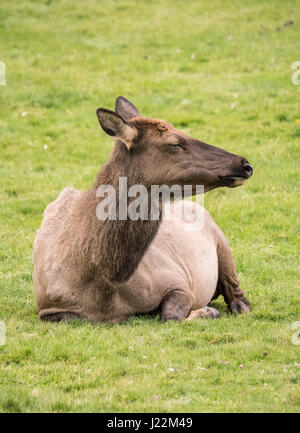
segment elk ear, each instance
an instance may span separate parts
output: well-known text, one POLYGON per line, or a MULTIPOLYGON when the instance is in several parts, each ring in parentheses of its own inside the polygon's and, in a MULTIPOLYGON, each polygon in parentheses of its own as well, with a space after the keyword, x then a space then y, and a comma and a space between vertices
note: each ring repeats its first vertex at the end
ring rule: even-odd
POLYGON ((115 112, 123 118, 124 120, 129 121, 131 118, 140 116, 140 114, 136 107, 128 100, 122 96, 118 96, 115 103, 115 112))
POLYGON ((135 127, 131 125, 123 119, 120 115, 113 112, 104 108, 97 108, 97 116, 100 124, 103 130, 109 135, 117 138, 124 142, 129 149, 132 145, 133 141, 137 134, 137 131, 135 127))

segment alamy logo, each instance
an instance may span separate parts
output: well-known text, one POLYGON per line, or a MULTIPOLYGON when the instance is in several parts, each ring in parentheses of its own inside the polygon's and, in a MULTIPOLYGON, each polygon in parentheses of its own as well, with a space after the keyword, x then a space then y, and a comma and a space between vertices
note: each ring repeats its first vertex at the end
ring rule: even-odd
POLYGON ((291 80, 293 85, 299 85, 300 83, 300 79, 298 78, 300 74, 300 61, 296 61, 292 63, 292 69, 295 70, 297 70, 292 74, 292 78, 291 80))
POLYGON ((96 196, 101 198, 96 208, 96 214, 98 219, 102 221, 109 220, 113 221, 118 220, 130 220, 134 221, 141 220, 157 220, 161 217, 164 220, 169 220, 175 218, 179 218, 184 223, 188 225, 190 230, 192 227, 192 223, 197 223, 197 230, 203 226, 204 214, 203 202, 204 192, 204 185, 198 185, 195 187, 188 185, 181 186, 177 185, 170 186, 166 185, 152 185, 148 190, 144 185, 136 184, 128 187, 127 177, 120 177, 119 180, 118 188, 107 184, 99 186, 96 192, 96 196), (187 203, 183 199, 191 196, 196 195, 198 203, 200 199, 201 206, 194 202, 187 203), (171 200, 175 205, 170 204, 171 200))
POLYGON ((6 70, 5 63, 1 61, 0 62, 0 85, 6 85, 6 70))
POLYGON ((0 346, 1 346, 5 345, 6 341, 6 326, 4 322, 0 322, 0 346))
POLYGON ((295 345, 300 345, 300 321, 295 321, 297 322, 293 322, 292 327, 293 330, 295 330, 297 331, 293 333, 292 338, 292 344, 295 345))

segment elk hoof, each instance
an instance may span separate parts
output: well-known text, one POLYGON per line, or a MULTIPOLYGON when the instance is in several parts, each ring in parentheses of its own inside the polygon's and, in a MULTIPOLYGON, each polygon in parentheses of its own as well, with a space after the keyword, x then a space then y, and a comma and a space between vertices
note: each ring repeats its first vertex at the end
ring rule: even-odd
POLYGON ((220 317, 220 314, 218 310, 212 307, 204 306, 206 307, 201 308, 197 310, 192 310, 186 319, 187 320, 189 321, 194 320, 199 318, 208 319, 216 319, 220 317))
POLYGON ((230 304, 229 308, 231 313, 234 314, 239 314, 246 313, 251 311, 251 308, 250 303, 247 298, 243 297, 243 298, 236 300, 235 300, 230 304))

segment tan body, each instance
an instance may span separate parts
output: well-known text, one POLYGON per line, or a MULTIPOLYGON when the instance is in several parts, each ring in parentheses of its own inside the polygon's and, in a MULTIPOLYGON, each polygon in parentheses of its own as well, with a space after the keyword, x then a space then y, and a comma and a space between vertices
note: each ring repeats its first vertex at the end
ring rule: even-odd
MULTIPOLYGON (((225 270, 228 265, 234 266, 230 249, 223 234, 208 212, 204 209, 204 225, 197 222, 187 224, 178 217, 162 221, 156 235, 131 278, 125 283, 112 289, 112 295, 107 298, 103 295, 97 281, 82 282, 76 278, 76 272, 66 268, 64 261, 66 254, 62 255, 58 240, 62 232, 66 230, 65 224, 68 214, 72 214, 75 200, 79 202, 83 193, 67 187, 57 199, 46 208, 43 223, 34 242, 34 261, 35 265, 34 284, 40 317, 65 312, 71 312, 94 321, 109 322, 121 322, 133 314, 150 312, 158 308, 166 296, 175 289, 184 292, 190 302, 189 310, 196 310, 205 306, 210 302, 216 292, 219 272, 219 260, 223 261, 225 270)), ((183 203, 188 212, 198 205, 188 200, 183 203)))

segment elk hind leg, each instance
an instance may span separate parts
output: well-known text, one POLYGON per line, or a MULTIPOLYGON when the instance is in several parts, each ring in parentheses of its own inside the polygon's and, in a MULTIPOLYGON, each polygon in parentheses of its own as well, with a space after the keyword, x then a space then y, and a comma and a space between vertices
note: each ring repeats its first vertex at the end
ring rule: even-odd
POLYGON ((56 313, 48 314, 46 315, 41 317, 41 320, 49 322, 50 322, 71 321, 78 318, 82 318, 80 315, 80 314, 72 312, 60 312, 56 313))

